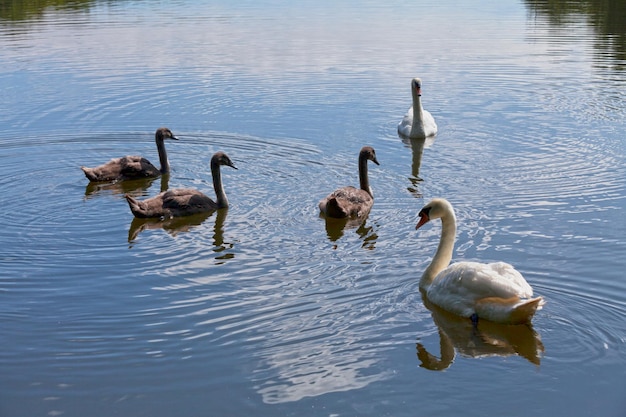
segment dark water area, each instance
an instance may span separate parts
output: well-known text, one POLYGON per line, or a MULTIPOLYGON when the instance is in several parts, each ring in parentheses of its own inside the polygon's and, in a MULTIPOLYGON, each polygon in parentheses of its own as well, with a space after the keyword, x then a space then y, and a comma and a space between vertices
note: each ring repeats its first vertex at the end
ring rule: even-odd
POLYGON ((0 416, 175 415, 482 416, 486 415, 621 416, 626 415, 626 277, 626 139, 626 6, 620 2, 589 1, 419 2, 207 2, 184 0, 172 2, 98 1, 1 2, 0 10, 0 192, 6 217, 0 233, 0 416), (415 232, 418 210, 433 197, 446 197, 456 208, 458 227, 453 261, 511 262, 547 302, 529 326, 506 326, 481 321, 477 327, 422 300, 417 282, 435 252, 441 229, 438 221, 415 232), (128 193, 142 200, 169 188, 192 187, 214 196, 209 159, 218 149, 227 153, 239 169, 224 169, 222 178, 231 207, 210 214, 172 220, 134 220, 123 195, 128 193), (317 201, 339 186, 358 184, 357 155, 362 145, 374 146, 380 166, 369 165, 375 204, 365 222, 351 225, 326 221, 319 214, 317 201), (172 173, 152 180, 90 185, 80 169, 126 155, 141 155, 158 162, 153 131, 167 125, 180 140, 166 142, 172 173), (440 126, 437 136, 424 141, 400 138, 395 129, 411 103, 410 80, 422 77, 422 101, 440 126))

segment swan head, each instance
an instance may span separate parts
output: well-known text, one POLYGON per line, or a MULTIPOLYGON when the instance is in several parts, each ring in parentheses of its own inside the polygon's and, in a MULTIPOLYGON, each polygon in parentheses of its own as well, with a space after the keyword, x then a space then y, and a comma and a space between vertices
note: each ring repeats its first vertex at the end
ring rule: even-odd
POLYGON ((418 229, 431 220, 441 218, 451 217, 450 216, 454 217, 454 211, 452 206, 446 199, 440 198, 435 198, 428 203, 420 210, 419 215, 420 219, 415 228, 418 229))
POLYGON ((415 95, 419 97, 420 95, 421 97, 421 86, 422 82, 420 78, 413 78, 412 81, 412 90, 415 95))
POLYGON ((211 166, 214 166, 225 165, 235 169, 238 169, 231 160, 226 153, 225 153, 221 151, 217 151, 212 157, 211 162, 211 166))
POLYGON ((376 157, 375 151, 372 147, 368 146, 366 146, 362 148, 360 152, 359 159, 363 159, 373 161, 376 165, 380 165, 376 157))
POLYGON ((178 140, 178 138, 174 136, 174 135, 169 128, 165 127, 161 127, 156 130, 155 137, 156 141, 162 141, 166 139, 178 140))

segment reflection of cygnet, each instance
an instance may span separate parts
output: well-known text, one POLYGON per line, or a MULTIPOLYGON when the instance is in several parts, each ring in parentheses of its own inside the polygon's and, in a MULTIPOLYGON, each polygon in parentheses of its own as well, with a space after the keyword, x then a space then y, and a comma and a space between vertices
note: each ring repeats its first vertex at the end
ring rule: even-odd
POLYGON ((431 113, 423 109, 421 102, 421 79, 417 78, 413 78, 411 85, 411 88, 413 104, 412 105, 398 126, 398 133, 406 137, 413 138, 425 138, 430 136, 434 136, 437 132, 437 126, 431 113))

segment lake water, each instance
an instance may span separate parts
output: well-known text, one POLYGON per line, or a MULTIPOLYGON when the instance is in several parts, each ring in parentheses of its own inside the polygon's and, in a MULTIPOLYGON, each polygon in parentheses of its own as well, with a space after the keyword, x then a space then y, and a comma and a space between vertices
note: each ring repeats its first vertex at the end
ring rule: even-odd
POLYGON ((499 1, 463 2, 454 0, 371 2, 92 1, 5 2, 0 8, 0 189, 5 216, 0 234, 0 416, 434 416, 626 416, 626 7, 623 2, 499 1), (447 197, 457 209, 458 233, 454 260, 504 261, 513 264, 548 302, 529 326, 500 326, 481 321, 477 329, 424 303, 418 289, 418 280, 434 253, 441 229, 438 221, 415 232, 418 210, 433 197, 447 197), (127 192, 145 199, 168 187, 195 187, 213 196, 209 159, 217 149, 227 152, 239 169, 222 171, 231 208, 203 217, 163 223, 134 220, 122 195, 127 192), (172 168, 170 177, 142 183, 90 186, 78 167, 97 165, 119 155, 138 154, 157 160, 153 133, 159 125, 171 128, 181 141, 166 143, 172 168), (369 167, 376 202, 365 224, 343 228, 320 219, 316 202, 338 186, 357 184, 357 154, 363 144, 375 147, 380 166, 369 167), (440 125, 437 138, 425 142, 401 140, 395 128, 410 105, 410 79, 417 76, 423 79, 423 103, 440 125))

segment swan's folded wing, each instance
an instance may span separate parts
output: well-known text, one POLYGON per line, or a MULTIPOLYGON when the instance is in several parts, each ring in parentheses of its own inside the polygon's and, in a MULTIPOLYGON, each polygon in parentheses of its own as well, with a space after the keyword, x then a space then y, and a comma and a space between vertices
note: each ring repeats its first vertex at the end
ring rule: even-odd
POLYGON ((127 156, 120 159, 121 174, 125 177, 133 178, 138 177, 147 176, 145 177, 156 176, 160 173, 158 169, 149 161, 145 158, 138 156, 127 156))
POLYGON ((512 292, 517 296, 523 299, 533 297, 533 292, 532 288, 527 282, 519 271, 518 271, 510 264, 503 262, 497 262, 495 263, 486 264, 490 269, 490 274, 493 280, 499 283, 502 287, 503 291, 512 292))
POLYGON ((200 208, 215 204, 211 199, 199 191, 194 189, 174 189, 163 193, 163 207, 172 210, 188 210, 194 208, 200 208))
POLYGON ((398 132, 403 135, 406 136, 410 136, 413 120, 413 107, 411 106, 406 113, 401 121, 398 125, 398 132))
POLYGON ((412 123, 414 115, 413 106, 409 107, 406 113, 403 118, 403 122, 407 122, 410 124, 412 123))
POLYGON ((477 299, 488 297, 495 297, 508 298, 516 296, 522 298, 527 298, 532 297, 532 289, 520 273, 509 264, 501 262, 487 264, 474 262, 459 262, 451 265, 439 274, 435 281, 438 282, 441 278, 441 284, 448 291, 461 292, 467 295, 472 294, 477 299))
POLYGON ((365 204, 370 202, 374 199, 365 191, 351 186, 347 186, 336 190, 330 195, 340 201, 343 200, 351 204, 365 204))
POLYGON ((424 126, 428 126, 429 128, 429 132, 427 132, 432 134, 432 135, 436 134, 436 133, 438 129, 437 125, 431 113, 426 110, 423 110, 424 126))
POLYGON ((88 179, 95 181, 106 181, 118 179, 122 175, 122 171, 124 164, 124 158, 114 158, 103 164, 99 166, 92 168, 86 168, 89 172, 88 179))
POLYGON ((373 204, 373 199, 371 195, 365 191, 351 186, 347 186, 336 190, 325 199, 320 202, 320 209, 328 215, 332 217, 361 217, 368 214, 373 204))

